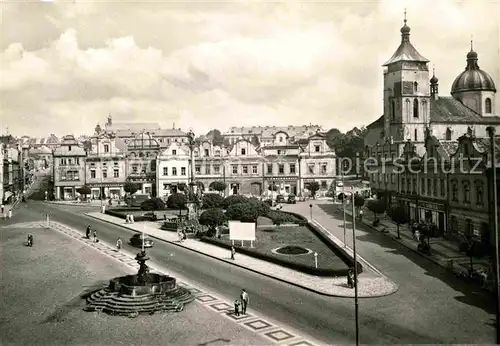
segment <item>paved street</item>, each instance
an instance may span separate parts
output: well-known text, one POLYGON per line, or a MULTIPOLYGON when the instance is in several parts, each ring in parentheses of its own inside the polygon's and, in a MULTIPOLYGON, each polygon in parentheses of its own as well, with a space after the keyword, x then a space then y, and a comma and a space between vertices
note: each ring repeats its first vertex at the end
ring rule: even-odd
MULTIPOLYGON (((401 286, 397 293, 387 297, 360 300, 360 315, 361 343, 491 343, 494 339, 491 313, 487 312, 488 300, 468 285, 456 279, 447 272, 403 247, 392 244, 392 240, 360 231, 358 238, 358 250, 362 256, 401 286)), ((170 269, 229 299, 233 298, 241 287, 245 287, 252 298, 252 308, 262 314, 327 343, 354 343, 354 312, 352 299, 324 297, 181 248, 174 245, 157 242, 150 252, 152 261, 170 269)), ((63 206, 30 201, 28 205, 32 213, 39 213, 40 217, 49 212, 55 220, 83 231, 88 223, 97 228, 99 236, 105 242, 114 243, 119 236, 125 239, 132 235, 130 231, 86 217, 83 213, 96 208, 63 206)), ((320 214, 320 208, 314 207, 314 218, 326 225, 338 223, 337 227, 340 232, 342 221, 333 221, 326 213, 320 214)), ((308 203, 290 207, 309 213, 308 203)), ((133 251, 126 244, 125 249, 133 251)))
POLYGON ((40 219, 36 214, 26 212, 23 217, 8 223, 4 222, 0 223, 0 233, 2 241, 2 279, 0 283, 0 338, 2 345, 201 345, 243 344, 270 345, 269 340, 242 323, 236 323, 230 319, 202 304, 194 302, 186 306, 183 312, 172 314, 145 315, 132 319, 82 311, 86 302, 80 297, 84 293, 100 287, 113 277, 132 273, 137 271, 109 257, 78 240, 57 231, 43 229, 28 220, 40 219), (34 247, 30 248, 23 244, 29 231, 35 235, 34 247))

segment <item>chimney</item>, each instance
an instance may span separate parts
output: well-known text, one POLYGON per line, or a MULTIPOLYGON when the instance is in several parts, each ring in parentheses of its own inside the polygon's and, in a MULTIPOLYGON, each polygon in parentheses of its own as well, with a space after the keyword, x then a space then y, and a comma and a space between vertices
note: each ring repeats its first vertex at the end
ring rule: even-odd
POLYGON ((173 122, 173 125, 172 129, 175 129, 175 122, 173 122))

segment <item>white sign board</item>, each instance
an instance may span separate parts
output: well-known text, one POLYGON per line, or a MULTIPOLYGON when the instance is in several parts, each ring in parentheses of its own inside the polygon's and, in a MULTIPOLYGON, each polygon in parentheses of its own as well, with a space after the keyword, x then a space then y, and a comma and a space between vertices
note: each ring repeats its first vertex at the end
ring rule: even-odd
POLYGON ((230 240, 240 240, 255 241, 255 223, 247 223, 236 221, 229 221, 229 236, 230 240))

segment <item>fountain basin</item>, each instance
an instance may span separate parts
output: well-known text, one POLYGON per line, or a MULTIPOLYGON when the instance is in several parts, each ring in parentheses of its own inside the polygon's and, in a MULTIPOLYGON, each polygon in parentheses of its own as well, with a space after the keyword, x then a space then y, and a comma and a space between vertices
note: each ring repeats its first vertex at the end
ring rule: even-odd
POLYGON ((153 294, 163 294, 174 290, 176 286, 176 279, 168 276, 154 273, 150 273, 144 276, 146 282, 141 284, 138 275, 129 275, 115 278, 111 280, 108 287, 112 291, 117 292, 121 295, 135 296, 153 294))

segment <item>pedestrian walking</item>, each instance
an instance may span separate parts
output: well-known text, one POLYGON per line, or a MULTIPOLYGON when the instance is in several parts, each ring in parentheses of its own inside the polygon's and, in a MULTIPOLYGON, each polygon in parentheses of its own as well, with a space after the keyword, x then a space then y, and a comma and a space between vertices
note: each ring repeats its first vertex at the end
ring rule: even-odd
POLYGON ((1 204, 1 213, 4 214, 5 208, 4 204, 1 204))
POLYGON ((420 243, 420 232, 417 228, 417 230, 415 230, 414 235, 415 240, 419 243, 420 243))
POLYGON ((29 232, 27 239, 28 246, 31 247, 33 246, 33 235, 30 233, 29 232))
POLYGON ((354 272, 352 268, 350 268, 349 270, 348 268, 347 279, 347 284, 350 289, 354 288, 355 280, 354 276, 354 272))
POLYGON ((231 260, 235 260, 235 251, 236 253, 234 246, 231 246, 231 260))
POLYGON ((362 221, 363 215, 363 210, 360 209, 359 213, 359 217, 360 221, 362 221))
POLYGON ((246 314, 246 310, 249 302, 249 298, 248 294, 245 289, 242 289, 240 297, 242 306, 242 314, 246 314))
POLYGON ((235 316, 240 316, 240 307, 241 303, 239 299, 236 299, 234 303, 234 312, 235 316))
POLYGON ((93 236, 94 242, 97 242, 97 234, 95 230, 94 229, 93 236))
POLYGON ((117 242, 116 243, 117 251, 120 251, 122 246, 122 242, 121 238, 118 238, 117 242))
POLYGON ((90 239, 91 230, 91 226, 89 224, 86 229, 86 238, 89 239, 90 239))
POLYGON ((9 209, 8 214, 8 218, 11 219, 12 217, 12 209, 9 209))

